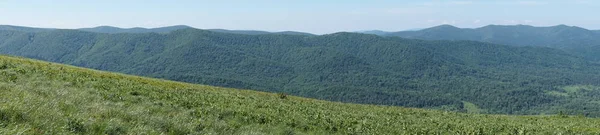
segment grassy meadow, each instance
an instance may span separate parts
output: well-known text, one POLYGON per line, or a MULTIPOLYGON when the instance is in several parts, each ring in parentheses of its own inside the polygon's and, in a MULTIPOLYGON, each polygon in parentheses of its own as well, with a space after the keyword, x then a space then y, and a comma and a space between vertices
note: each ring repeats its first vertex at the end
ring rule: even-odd
POLYGON ((561 115, 543 116, 517 116, 472 114, 398 107, 352 104, 324 101, 278 94, 191 84, 105 72, 28 59, 5 56, 0 56, 0 134, 284 134, 288 135, 295 134, 600 134, 600 119, 561 115))

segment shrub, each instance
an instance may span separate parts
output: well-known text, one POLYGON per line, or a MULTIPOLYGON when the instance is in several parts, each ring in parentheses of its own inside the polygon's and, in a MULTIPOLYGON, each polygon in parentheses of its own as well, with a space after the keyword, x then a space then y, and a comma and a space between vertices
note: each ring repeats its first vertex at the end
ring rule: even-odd
POLYGON ((565 112, 561 111, 557 114, 557 117, 562 118, 568 118, 568 116, 565 112))
POLYGON ((12 110, 1 110, 0 108, 0 123, 7 123, 22 122, 26 121, 26 117, 25 114, 18 111, 12 110))
POLYGON ((78 119, 69 119, 67 123, 68 129, 69 131, 77 133, 82 133, 86 132, 84 125, 82 121, 78 119))
POLYGON ((287 94, 283 93, 278 93, 278 97, 281 99, 286 99, 287 98, 287 94))
POLYGON ((12 75, 12 74, 8 76, 8 81, 13 82, 17 82, 15 81, 19 78, 15 75, 12 75))

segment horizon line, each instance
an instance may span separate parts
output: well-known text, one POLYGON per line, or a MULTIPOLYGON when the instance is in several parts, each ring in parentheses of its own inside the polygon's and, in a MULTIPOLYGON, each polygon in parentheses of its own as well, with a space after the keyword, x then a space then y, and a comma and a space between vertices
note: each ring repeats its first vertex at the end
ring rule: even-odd
POLYGON ((461 29, 478 29, 491 26, 525 26, 537 28, 544 28, 564 26, 581 28, 587 30, 593 31, 597 31, 597 30, 585 28, 580 26, 572 25, 560 24, 552 25, 538 26, 523 24, 511 24, 507 25, 503 24, 490 24, 478 27, 460 27, 450 24, 444 24, 436 25, 424 28, 414 28, 403 30, 397 31, 393 31, 377 29, 358 30, 344 31, 330 32, 332 33, 317 34, 309 32, 289 30, 274 31, 255 29, 238 29, 216 28, 199 28, 192 26, 183 24, 152 27, 122 27, 107 25, 102 25, 90 27, 72 28, 50 28, 46 27, 26 26, 20 25, 4 24, 0 24, 0 26, 17 27, 29 28, 40 29, 75 30, 90 29, 104 27, 108 27, 120 29, 146 29, 146 30, 163 28, 174 27, 185 27, 202 30, 219 30, 242 31, 257 31, 274 33, 281 32, 298 32, 311 34, 316 35, 323 35, 344 32, 348 32, 357 33, 371 31, 379 31, 389 33, 397 32, 414 31, 420 31, 428 29, 437 27, 448 26, 461 29))

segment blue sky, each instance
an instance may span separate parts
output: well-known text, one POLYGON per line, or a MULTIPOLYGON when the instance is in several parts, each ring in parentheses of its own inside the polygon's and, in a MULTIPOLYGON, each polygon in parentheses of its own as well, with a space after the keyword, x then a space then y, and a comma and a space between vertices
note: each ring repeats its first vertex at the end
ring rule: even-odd
POLYGON ((105 25, 121 27, 157 27, 173 25, 187 25, 203 29, 215 28, 234 29, 248 29, 272 31, 283 31, 288 30, 308 32, 319 34, 330 33, 342 31, 377 30, 396 31, 418 28, 424 28, 444 24, 448 24, 468 28, 479 27, 491 24, 507 25, 522 24, 538 26, 549 26, 563 24, 591 29, 600 29, 600 1, 594 0, 457 0, 288 0, 93 0, 0 0, 0 24, 40 27, 63 28, 78 28, 105 25))

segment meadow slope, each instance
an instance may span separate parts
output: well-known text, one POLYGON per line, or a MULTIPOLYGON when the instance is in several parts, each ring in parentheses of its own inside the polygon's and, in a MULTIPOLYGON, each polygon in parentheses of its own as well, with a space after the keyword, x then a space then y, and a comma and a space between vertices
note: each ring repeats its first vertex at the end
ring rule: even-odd
POLYGON ((517 116, 472 114, 396 107, 352 104, 324 101, 269 93, 192 84, 140 77, 93 70, 28 59, 4 56, 0 56, 0 134, 174 134, 439 134, 600 134, 600 119, 569 116, 517 116))

